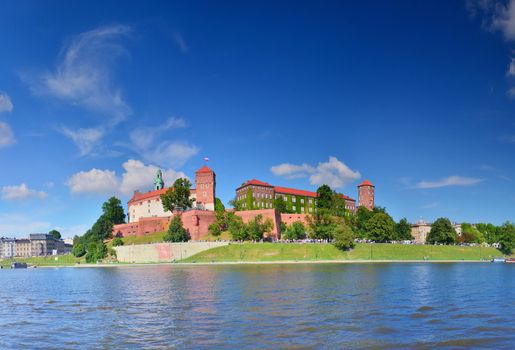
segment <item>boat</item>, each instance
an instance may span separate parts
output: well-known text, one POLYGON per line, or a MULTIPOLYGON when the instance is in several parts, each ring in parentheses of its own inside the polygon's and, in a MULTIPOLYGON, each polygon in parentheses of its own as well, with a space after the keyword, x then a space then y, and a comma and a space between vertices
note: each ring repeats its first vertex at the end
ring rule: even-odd
POLYGON ((515 258, 509 258, 505 260, 505 263, 515 263, 515 258))
POLYGON ((27 263, 13 262, 11 265, 11 269, 27 268, 27 263))
POLYGON ((491 262, 496 263, 503 263, 505 262, 505 258, 493 258, 491 261, 491 262))

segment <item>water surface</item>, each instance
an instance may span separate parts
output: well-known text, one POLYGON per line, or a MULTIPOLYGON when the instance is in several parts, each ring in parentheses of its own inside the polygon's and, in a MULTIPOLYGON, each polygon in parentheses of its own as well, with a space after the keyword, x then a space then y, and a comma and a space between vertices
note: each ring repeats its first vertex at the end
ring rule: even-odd
POLYGON ((506 264, 472 263, 437 264, 415 263, 411 264, 325 264, 188 266, 166 265, 135 267, 0 270, 0 349, 37 349, 60 348, 76 349, 159 348, 261 348, 320 348, 419 349, 472 347, 479 348, 510 349, 515 343, 515 297, 514 286, 515 266, 506 264))

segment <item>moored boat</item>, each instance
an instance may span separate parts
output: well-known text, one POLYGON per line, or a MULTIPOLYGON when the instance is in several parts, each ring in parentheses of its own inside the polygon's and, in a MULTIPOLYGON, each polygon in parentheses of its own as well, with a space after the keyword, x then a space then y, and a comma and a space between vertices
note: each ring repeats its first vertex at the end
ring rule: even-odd
POLYGON ((515 263, 515 258, 509 258, 504 261, 507 263, 515 263))
POLYGON ((11 265, 11 269, 27 268, 27 263, 13 262, 11 265))
POLYGON ((497 263, 505 262, 505 259, 503 258, 494 258, 490 261, 492 262, 497 263))

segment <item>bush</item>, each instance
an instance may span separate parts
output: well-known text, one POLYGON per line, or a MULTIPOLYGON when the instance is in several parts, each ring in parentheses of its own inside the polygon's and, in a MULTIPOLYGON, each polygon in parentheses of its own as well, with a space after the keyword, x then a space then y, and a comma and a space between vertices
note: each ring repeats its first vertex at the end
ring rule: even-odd
POLYGON ((336 224, 333 234, 334 238, 333 245, 337 248, 341 250, 346 250, 350 249, 354 247, 354 234, 351 228, 343 223, 336 224))
POLYGON ((76 243, 75 245, 74 243, 72 250, 72 254, 76 257, 81 257, 85 255, 86 253, 86 251, 85 247, 83 243, 76 243))
POLYGON ((164 241, 171 242, 187 242, 190 238, 189 234, 184 228, 182 224, 182 220, 180 215, 174 215, 172 219, 167 233, 163 236, 164 241))
POLYGON ((287 226, 282 237, 282 238, 290 240, 296 240, 305 239, 306 237, 306 229, 304 225, 300 222, 295 222, 288 226, 287 226))
POLYGON ((123 240, 119 237, 115 237, 112 241, 112 246, 114 247, 119 246, 123 246, 124 244, 123 240))

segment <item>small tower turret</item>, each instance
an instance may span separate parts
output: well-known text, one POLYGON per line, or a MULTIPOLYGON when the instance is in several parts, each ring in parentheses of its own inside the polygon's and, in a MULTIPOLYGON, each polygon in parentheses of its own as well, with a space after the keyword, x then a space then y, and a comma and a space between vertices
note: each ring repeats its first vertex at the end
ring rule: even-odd
POLYGON ((159 190, 163 189, 165 184, 164 183, 162 176, 162 172, 159 168, 156 172, 156 176, 154 182, 154 188, 155 190, 159 190))

